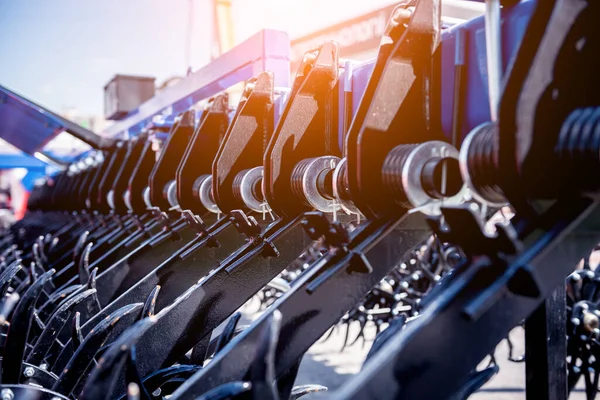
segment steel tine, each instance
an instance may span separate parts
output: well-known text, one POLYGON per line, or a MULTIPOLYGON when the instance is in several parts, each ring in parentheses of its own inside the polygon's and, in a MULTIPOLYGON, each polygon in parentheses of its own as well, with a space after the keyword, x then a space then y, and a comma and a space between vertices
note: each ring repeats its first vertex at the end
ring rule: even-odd
POLYGON ((138 389, 138 398, 141 400, 150 400, 151 396, 144 384, 141 376, 137 367, 136 355, 135 348, 135 343, 131 345, 126 361, 125 374, 125 378, 129 388, 131 384, 135 384, 138 389))
POLYGON ((71 331, 71 340, 75 348, 78 348, 83 340, 84 340, 81 330, 80 321, 80 312, 76 312, 72 320, 71 331))
POLYGON ((31 283, 35 283, 39 276, 36 270, 36 264, 33 262, 31 262, 28 269, 29 281, 31 283))
POLYGON ((89 289, 84 291, 64 302, 51 317, 44 330, 38 338, 33 348, 27 358, 27 362, 38 366, 41 363, 48 352, 52 344, 71 317, 74 308, 89 297, 94 295, 96 291, 95 289, 89 289))
POLYGON ((239 321, 241 317, 241 313, 236 311, 229 320, 227 324, 219 337, 216 345, 214 354, 216 355, 221 350, 232 340, 235 334, 236 328, 239 321))
POLYGON ((44 286, 52 277, 55 272, 52 268, 43 275, 27 289, 18 303, 15 308, 12 316, 10 328, 5 340, 5 348, 2 363, 2 383, 13 384, 19 383, 23 360, 25 353, 28 335, 33 320, 35 308, 35 304, 42 292, 44 286))
POLYGON ((160 285, 156 285, 155 287, 149 295, 145 303, 141 314, 141 318, 143 318, 150 317, 155 315, 155 312, 156 300, 160 291, 161 286, 160 285))
POLYGON ((307 385, 303 385, 294 387, 291 393, 289 400, 295 400, 299 399, 310 393, 325 392, 329 389, 325 386, 313 384, 309 384, 307 385))
POLYGON ((73 260, 74 262, 78 262, 80 254, 87 242, 88 238, 90 234, 90 231, 86 230, 80 236, 73 249, 73 254, 72 252, 73 260))
POLYGON ((4 325, 6 322, 8 317, 11 313, 19 301, 20 297, 18 293, 14 292, 6 298, 2 304, 2 308, 0 310, 0 325, 4 325))
MULTIPOLYGON (((101 310, 101 306, 98 295, 97 289, 93 295, 93 299, 88 303, 87 312, 88 313, 87 317, 94 315, 101 310)), ((90 273, 86 284, 88 289, 96 289, 96 280, 98 269, 96 266, 90 273)))
POLYGON ((352 346, 361 338, 363 339, 363 345, 366 341, 364 335, 364 331, 366 327, 367 323, 367 319, 362 315, 358 318, 359 326, 359 332, 355 339, 349 344, 350 348, 352 346))
POLYGON ((232 382, 217 387, 198 397, 194 400, 223 400, 234 399, 246 394, 250 393, 252 389, 252 385, 248 382, 232 382))
POLYGON ((0 298, 4 298, 11 284, 13 279, 18 272, 22 270, 22 266, 21 262, 15 261, 9 265, 9 267, 0 274, 0 298))
MULTIPOLYGON (((96 366, 87 380, 79 397, 80 400, 93 400, 110 399, 115 385, 125 364, 131 349, 137 342, 142 334, 155 323, 156 318, 150 317, 138 321, 121 334, 104 353, 100 358, 96 366)), ((139 303, 133 307, 129 307, 128 313, 143 307, 143 304, 139 303)))
MULTIPOLYGON (((207 356, 206 358, 214 357, 216 355, 216 351, 215 350, 217 346, 218 342, 220 338, 220 334, 219 337, 216 338, 210 341, 208 345, 205 353, 207 356)), ((234 338, 250 326, 251 325, 237 325, 234 330, 233 333, 232 339, 234 338)), ((219 349, 222 350, 223 348, 219 349)))
POLYGON ((36 311, 34 311, 33 316, 33 321, 34 323, 30 328, 29 334, 28 337, 34 339, 38 337, 34 335, 39 335, 45 328, 46 326, 39 316, 36 311))
POLYGON ((48 248, 48 254, 51 254, 59 243, 60 240, 59 237, 54 237, 51 242, 48 248))
POLYGON ((96 289, 96 279, 98 271, 98 268, 96 267, 90 273, 86 283, 86 287, 89 289, 96 289))
POLYGON ((8 258, 11 253, 14 257, 14 253, 18 248, 19 247, 15 244, 12 244, 12 245, 2 251, 2 253, 0 253, 0 258, 4 259, 8 258))
POLYGON ((181 361, 179 361, 180 364, 199 365, 203 365, 206 359, 209 358, 212 353, 208 351, 211 349, 211 345, 213 345, 213 350, 216 345, 218 339, 212 340, 208 335, 196 343, 193 347, 190 354, 189 359, 186 354, 181 361))
POLYGON ((91 242, 86 245, 81 254, 78 264, 79 280, 82 285, 84 285, 88 283, 90 275, 89 268, 89 259, 90 253, 94 244, 91 242))
POLYGON ((38 308, 38 313, 43 320, 49 317, 54 311, 63 301, 71 296, 74 292, 78 291, 82 287, 79 285, 72 285, 61 290, 54 292, 44 304, 38 308))
POLYGON ((32 253, 34 261, 38 267, 42 270, 45 270, 45 264, 42 259, 40 247, 40 244, 37 242, 33 244, 32 249, 32 253))
POLYGON ((333 334, 336 330, 338 326, 337 322, 336 324, 331 327, 328 331, 327 335, 322 337, 319 341, 321 342, 325 342, 330 339, 333 334))
POLYGON ((165 385, 170 382, 176 381, 183 382, 203 367, 199 365, 186 365, 180 364, 153 372, 144 378, 143 382, 149 392, 157 396, 161 394, 163 385, 165 385))
POLYGON ((70 394, 75 387, 82 375, 93 361, 97 351, 104 344, 115 327, 128 316, 142 308, 143 303, 136 303, 122 307, 100 322, 84 339, 60 374, 58 380, 51 390, 63 393, 70 394))
POLYGON ((346 347, 349 337, 350 326, 350 322, 349 321, 345 321, 341 324, 344 325, 345 325, 347 329, 345 334, 343 343, 341 349, 338 351, 342 352, 346 347))
MULTIPOLYGON (((63 329, 59 331, 55 341, 50 344, 50 349, 47 353, 46 360, 49 364, 53 364, 58 356, 65 349, 63 343, 68 343, 71 336, 70 329, 66 328, 66 325, 63 325, 63 329)), ((96 289, 90 295, 85 297, 81 303, 77 304, 75 310, 76 310, 83 314, 83 319, 87 319, 91 315, 95 314, 99 309, 96 289)), ((83 292, 90 289, 95 289, 79 285, 76 285, 74 290, 71 291, 60 303, 50 310, 46 309, 44 321, 51 318, 56 309, 55 307, 60 307, 64 304, 68 303, 72 299, 78 296, 83 292)))
POLYGON ((45 252, 45 237, 43 236, 38 236, 34 244, 37 244, 38 250, 38 255, 40 259, 41 265, 40 263, 40 267, 44 267, 47 261, 47 258, 45 252))
POLYGON ((270 317, 265 326, 260 334, 259 344, 256 350, 253 363, 250 367, 249 375, 252 386, 252 391, 255 398, 278 400, 279 398, 275 383, 275 373, 274 369, 275 359, 275 355, 281 327, 281 313, 277 309, 270 317))

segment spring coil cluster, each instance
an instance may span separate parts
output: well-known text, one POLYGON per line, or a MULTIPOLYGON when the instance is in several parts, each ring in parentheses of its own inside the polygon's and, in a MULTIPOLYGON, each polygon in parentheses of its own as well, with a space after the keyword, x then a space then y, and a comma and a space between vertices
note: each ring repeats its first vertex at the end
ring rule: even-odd
POLYGON ((248 170, 246 169, 237 174, 234 179, 232 185, 232 190, 233 196, 238 203, 239 201, 239 204, 243 205, 243 200, 241 192, 241 188, 242 180, 245 174, 248 170))
POLYGON ((294 168, 291 175, 291 189, 293 194, 305 205, 311 207, 310 203, 307 201, 305 191, 303 185, 303 178, 306 172, 310 165, 315 159, 313 158, 307 158, 299 162, 294 168))
POLYGON ((500 180, 499 181, 498 153, 499 149, 498 134, 498 128, 496 124, 487 124, 479 127, 477 132, 473 137, 469 145, 467 156, 467 167, 470 179, 474 189, 484 198, 494 202, 503 202, 504 197, 502 191, 499 186, 500 180))
POLYGON ((407 207, 410 207, 404 188, 402 181, 402 175, 401 173, 410 153, 419 145, 415 144, 405 144, 401 145, 398 145, 389 152, 384 161, 382 169, 382 180, 384 187, 388 189, 395 200, 407 207))
POLYGON ((304 159, 297 164, 294 168, 291 175, 291 188, 292 192, 297 198, 301 200, 303 204, 308 205, 305 199, 303 188, 303 176, 308 166, 312 159, 304 159))
MULTIPOLYGON (((238 173, 235 177, 232 184, 232 192, 235 199, 238 203, 238 207, 244 208, 246 205, 242 193, 242 182, 247 173, 251 170, 245 169, 238 173)), ((253 184, 251 190, 254 198, 260 201, 264 201, 261 185, 262 183, 262 179, 257 179, 253 184)))
POLYGON ((600 167, 600 107, 589 107, 573 110, 566 119, 561 128, 555 150, 563 177, 564 181, 572 184, 576 183, 578 188, 582 190, 593 190, 597 189, 598 172, 600 167))
POLYGON ((194 197, 196 200, 200 200, 200 194, 199 196, 200 191, 200 187, 203 182, 208 176, 209 175, 205 174, 200 176, 194 181, 192 188, 194 197))

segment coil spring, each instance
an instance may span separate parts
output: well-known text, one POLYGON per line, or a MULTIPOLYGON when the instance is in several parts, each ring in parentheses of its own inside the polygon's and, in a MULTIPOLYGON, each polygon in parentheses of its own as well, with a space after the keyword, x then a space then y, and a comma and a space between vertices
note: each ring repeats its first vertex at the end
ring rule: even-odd
POLYGON ((418 145, 416 144, 405 144, 401 145, 398 145, 389 152, 384 161, 382 169, 382 181, 384 186, 396 200, 407 205, 408 201, 402 182, 402 171, 405 163, 409 155, 418 145))
POLYGON ((349 190, 347 166, 347 163, 343 163, 340 170, 336 184, 338 189, 338 194, 342 200, 347 201, 352 201, 352 199, 349 190))
POLYGON ((308 203, 304 194, 303 183, 303 177, 313 158, 309 158, 301 161, 295 166, 292 172, 291 177, 291 189, 293 194, 306 205, 309 206, 311 205, 308 203))
POLYGON ((598 171, 600 167, 600 107, 578 108, 569 114, 562 126, 555 151, 561 171, 566 182, 578 184, 578 188, 585 190, 594 190, 599 187, 595 183, 598 178, 598 171))
POLYGON ((472 184, 479 194, 486 199, 497 202, 502 202, 504 197, 503 193, 499 186, 499 177, 498 154, 499 149, 497 124, 488 124, 481 127, 479 131, 473 138, 469 147, 467 162, 470 179, 472 184))
POLYGON ((247 173, 248 169, 247 169, 238 173, 235 177, 232 184, 232 188, 233 196, 237 202, 238 202, 243 205, 244 204, 241 192, 241 188, 242 180, 245 174, 247 173))
POLYGON ((199 176, 194 182, 192 187, 193 191, 193 195, 196 200, 200 201, 200 194, 199 196, 200 187, 202 183, 208 176, 209 175, 206 174, 199 176))

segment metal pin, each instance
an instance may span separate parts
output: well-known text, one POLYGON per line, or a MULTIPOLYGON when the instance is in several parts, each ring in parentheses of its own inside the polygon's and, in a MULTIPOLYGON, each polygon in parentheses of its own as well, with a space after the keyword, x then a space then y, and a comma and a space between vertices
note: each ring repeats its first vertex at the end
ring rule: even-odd
POLYGON ((487 70, 488 78, 488 93, 489 97, 491 121, 497 121, 498 117, 498 109, 500 100, 502 67, 501 40, 500 0, 486 0, 485 25, 486 49, 487 70))

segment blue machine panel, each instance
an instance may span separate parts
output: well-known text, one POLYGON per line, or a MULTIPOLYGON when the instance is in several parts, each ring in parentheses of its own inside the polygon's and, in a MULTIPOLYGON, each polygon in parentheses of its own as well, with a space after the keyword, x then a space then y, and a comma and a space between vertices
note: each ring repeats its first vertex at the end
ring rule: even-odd
POLYGON ((61 132, 66 131, 94 146, 98 146, 101 140, 99 136, 88 130, 67 120, 0 85, 0 137, 26 153, 31 154, 41 150, 45 144, 61 132))
MULTIPOLYGON (((485 31, 484 17, 479 17, 462 24, 456 25, 444 31, 442 35, 441 62, 441 111, 442 127, 447 136, 451 138, 452 126, 452 117, 454 98, 454 80, 457 31, 462 30, 466 37, 466 46, 464 50, 466 70, 466 86, 463 110, 462 138, 471 130, 482 123, 490 120, 490 112, 488 94, 485 31)), ((525 0, 511 7, 507 7, 502 13, 502 57, 504 72, 508 69, 512 57, 520 43, 535 4, 535 0, 525 0)))
POLYGON ((43 147, 45 143, 65 129, 61 124, 46 113, 44 109, 38 107, 0 85, 0 137, 25 152, 31 154, 43 147))
MULTIPOLYGON (((442 32, 441 43, 441 62, 436 66, 441 69, 440 73, 441 83, 438 83, 441 94, 439 103, 442 129, 450 140, 452 133, 452 122, 454 102, 455 70, 455 58, 457 54, 457 32, 460 30, 466 39, 464 48, 460 49, 465 58, 466 72, 465 86, 463 102, 462 139, 472 129, 482 123, 490 120, 490 114, 488 94, 485 31, 484 17, 480 16, 466 22, 449 27, 442 32)), ((507 70, 513 56, 520 43, 535 4, 535 0, 525 0, 502 11, 502 36, 503 68, 507 70)), ((361 64, 354 65, 352 73, 353 113, 356 113, 361 97, 365 90, 376 60, 372 60, 361 64)))

